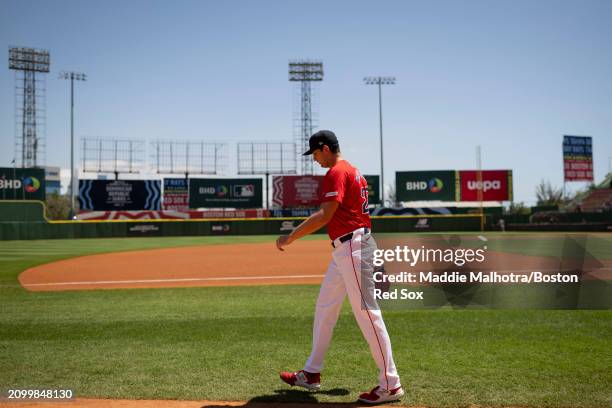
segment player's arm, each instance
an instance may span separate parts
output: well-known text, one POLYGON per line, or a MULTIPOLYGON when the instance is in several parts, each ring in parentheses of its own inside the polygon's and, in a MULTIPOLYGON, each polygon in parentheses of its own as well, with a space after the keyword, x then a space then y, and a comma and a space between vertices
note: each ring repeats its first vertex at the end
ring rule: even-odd
POLYGON ((327 224, 331 219, 338 207, 340 203, 336 200, 332 201, 323 202, 320 209, 311 215, 301 223, 288 235, 284 235, 279 237, 276 242, 276 245, 279 250, 284 250, 283 247, 302 237, 312 233, 318 230, 327 224))

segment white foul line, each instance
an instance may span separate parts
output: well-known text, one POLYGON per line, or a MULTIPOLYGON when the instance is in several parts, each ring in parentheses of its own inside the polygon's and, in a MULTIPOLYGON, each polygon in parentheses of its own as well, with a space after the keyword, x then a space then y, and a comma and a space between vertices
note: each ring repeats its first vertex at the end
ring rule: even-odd
POLYGON ((153 283, 191 282, 206 281, 222 281, 245 280, 274 279, 289 279, 312 278, 321 278, 325 275, 291 275, 289 276, 266 276, 244 277, 223 277, 201 278, 161 279, 139 280, 128 280, 106 281, 92 281, 70 282, 39 283, 31 284, 23 284, 24 287, 45 286, 79 285, 94 285, 117 284, 153 283))
MULTIPOLYGON (((27 284, 23 284, 20 286, 27 287, 52 286, 75 285, 94 285, 117 284, 159 283, 188 282, 223 281, 249 280, 282 279, 320 278, 324 278, 324 275, 288 275, 284 276, 265 276, 243 277, 222 277, 200 278, 187 278, 165 279, 126 280, 106 281, 88 281, 66 282, 41 283, 27 284)), ((501 270, 496 272, 501 274, 514 273, 529 273, 533 270, 501 270)), ((540 269, 539 271, 544 273, 553 272, 567 272, 572 270, 552 269, 540 269)), ((612 268, 600 268, 596 270, 606 271, 612 270, 612 268)), ((7 285, 0 285, 1 286, 9 286, 7 285)))

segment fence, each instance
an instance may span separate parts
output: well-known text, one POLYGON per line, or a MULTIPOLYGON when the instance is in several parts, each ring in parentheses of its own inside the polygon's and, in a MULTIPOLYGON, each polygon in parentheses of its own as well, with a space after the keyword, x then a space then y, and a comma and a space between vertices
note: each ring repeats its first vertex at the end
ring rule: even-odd
MULTIPOLYGON (((136 220, 82 221, 49 221, 44 214, 45 208, 42 202, 26 201, 0 202, 0 240, 58 239, 65 238, 86 238, 156 236, 199 236, 222 235, 274 235, 290 233, 305 217, 295 217, 242 219, 234 219, 136 220)), ((477 214, 461 214, 459 215, 417 215, 386 217, 372 217, 373 229, 376 233, 389 232, 427 232, 458 231, 480 231, 483 217, 477 214)), ((325 233, 324 228, 318 233, 325 233)))

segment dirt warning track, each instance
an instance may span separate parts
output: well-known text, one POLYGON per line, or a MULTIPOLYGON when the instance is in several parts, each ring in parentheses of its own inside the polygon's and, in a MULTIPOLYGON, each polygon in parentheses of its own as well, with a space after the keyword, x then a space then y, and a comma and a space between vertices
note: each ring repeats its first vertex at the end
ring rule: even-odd
POLYGON ((277 250, 273 242, 226 245, 210 245, 108 253, 85 256, 49 263, 28 269, 19 275, 19 283, 29 291, 44 291, 100 289, 177 287, 282 284, 313 284, 320 283, 331 258, 331 246, 327 240, 297 241, 282 253, 277 250))

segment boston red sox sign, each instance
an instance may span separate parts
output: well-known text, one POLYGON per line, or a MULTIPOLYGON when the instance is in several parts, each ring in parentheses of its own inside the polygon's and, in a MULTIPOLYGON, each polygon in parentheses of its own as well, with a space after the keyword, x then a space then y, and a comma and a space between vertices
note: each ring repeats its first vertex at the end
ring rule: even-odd
POLYGON ((323 176, 298 175, 296 176, 273 176, 273 198, 272 202, 275 206, 284 208, 301 207, 317 207, 320 203, 320 188, 323 180, 323 176))

